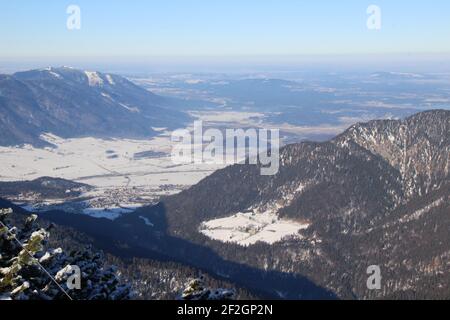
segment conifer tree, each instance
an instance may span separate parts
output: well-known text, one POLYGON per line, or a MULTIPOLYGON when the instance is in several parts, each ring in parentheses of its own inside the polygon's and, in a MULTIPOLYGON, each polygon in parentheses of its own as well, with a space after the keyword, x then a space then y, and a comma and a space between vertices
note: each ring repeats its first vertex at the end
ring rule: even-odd
POLYGON ((232 290, 224 289, 215 289, 207 288, 204 283, 204 279, 201 275, 201 277, 191 280, 186 287, 183 292, 181 296, 181 300, 233 300, 236 293, 232 290))
POLYGON ((11 226, 8 222, 8 217, 15 213, 10 209, 0 209, 0 299, 27 300, 53 300, 57 299, 90 300, 120 300, 132 298, 130 286, 121 284, 114 267, 104 267, 101 253, 93 252, 91 247, 81 251, 73 251, 67 254, 61 248, 55 249, 45 249, 50 234, 51 226, 47 229, 39 228, 36 222, 38 216, 32 215, 26 218, 23 226, 11 226), (78 282, 76 286, 71 286, 75 271, 79 271, 78 282))

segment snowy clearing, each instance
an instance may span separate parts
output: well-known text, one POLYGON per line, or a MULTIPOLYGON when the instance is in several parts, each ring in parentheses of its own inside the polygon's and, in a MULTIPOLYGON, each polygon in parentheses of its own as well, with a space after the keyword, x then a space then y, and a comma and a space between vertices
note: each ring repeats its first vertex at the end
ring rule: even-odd
POLYGON ((271 210, 260 213, 256 210, 244 213, 239 212, 229 217, 204 222, 200 227, 200 232, 206 236, 212 239, 227 243, 235 243, 244 246, 251 246, 259 241, 271 244, 282 241, 284 239, 291 236, 300 238, 299 231, 308 228, 310 224, 296 222, 287 220, 279 219, 277 215, 271 210))

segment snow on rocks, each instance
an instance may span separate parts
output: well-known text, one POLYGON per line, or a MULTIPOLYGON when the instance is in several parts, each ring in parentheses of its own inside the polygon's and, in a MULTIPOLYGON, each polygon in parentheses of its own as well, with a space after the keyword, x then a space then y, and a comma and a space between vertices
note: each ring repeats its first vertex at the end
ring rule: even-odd
POLYGON ((90 86, 99 86, 103 85, 103 80, 99 75, 97 72, 86 71, 84 72, 88 79, 89 85, 90 86))
POLYGON ((111 75, 109 74, 107 74, 106 77, 107 80, 110 85, 115 85, 115 83, 111 75))

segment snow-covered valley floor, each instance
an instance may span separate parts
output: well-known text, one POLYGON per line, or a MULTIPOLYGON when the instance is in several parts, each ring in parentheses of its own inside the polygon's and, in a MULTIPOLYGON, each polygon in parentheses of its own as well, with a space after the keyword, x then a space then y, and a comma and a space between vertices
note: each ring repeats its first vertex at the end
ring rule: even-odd
POLYGON ((161 196, 176 193, 196 183, 223 166, 211 164, 193 164, 175 165, 171 160, 171 150, 170 135, 163 132, 157 137, 146 140, 85 138, 63 139, 51 134, 43 135, 43 139, 54 145, 54 147, 38 148, 29 145, 17 147, 0 147, 0 159, 2 165, 0 169, 0 181, 28 181, 44 176, 56 178, 61 178, 90 185, 95 187, 81 195, 82 203, 73 202, 68 205, 63 199, 37 199, 33 197, 21 197, 21 202, 27 205, 27 209, 34 210, 53 208, 62 208, 69 211, 80 212, 96 217, 115 218, 121 214, 129 212, 140 206, 152 203, 161 196))
MULTIPOLYGON (((14 201, 32 211, 55 209, 62 209, 69 212, 89 214, 94 217, 114 219, 122 214, 130 212, 141 206, 152 204, 162 196, 177 193, 195 184, 215 171, 224 167, 224 163, 216 164, 199 163, 185 164, 175 164, 171 158, 172 146, 171 133, 162 128, 152 128, 160 134, 152 139, 141 140, 131 139, 105 139, 90 137, 82 138, 64 139, 51 134, 44 134, 41 138, 54 146, 39 149, 30 145, 11 147, 0 147, 0 181, 28 181, 43 177, 61 178, 89 185, 94 188, 86 191, 77 199, 45 199, 33 194, 18 194, 14 201)), ((206 112, 197 114, 193 112, 193 117, 204 122, 206 127, 222 128, 247 126, 257 118, 264 118, 263 114, 239 112, 206 112)), ((186 129, 193 130, 191 125, 186 129)))

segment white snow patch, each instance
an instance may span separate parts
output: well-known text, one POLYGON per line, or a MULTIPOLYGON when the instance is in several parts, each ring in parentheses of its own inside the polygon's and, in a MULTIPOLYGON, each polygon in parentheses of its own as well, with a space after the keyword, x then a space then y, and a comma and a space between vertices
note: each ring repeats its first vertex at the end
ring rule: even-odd
POLYGON ((168 129, 167 128, 163 127, 152 127, 152 131, 153 130, 157 132, 164 132, 168 129))
POLYGON ((120 103, 121 106, 131 112, 138 113, 141 111, 138 108, 134 107, 130 107, 122 103, 120 103))
POLYGON ((287 294, 286 292, 282 292, 277 290, 275 290, 276 294, 282 299, 286 299, 287 298, 287 294))
POLYGON ((189 84, 199 84, 204 82, 203 80, 197 79, 189 79, 184 81, 186 82, 184 83, 189 84))
POLYGON ((291 236, 296 236, 300 238, 299 231, 308 228, 309 224, 292 221, 278 218, 274 211, 270 210, 260 213, 256 210, 244 213, 240 212, 228 217, 204 222, 200 227, 200 232, 210 238, 216 240, 227 243, 235 243, 244 246, 249 246, 259 242, 264 242, 269 244, 273 244, 291 236))
POLYGON ((89 82, 89 86, 99 86, 103 85, 103 80, 99 75, 97 72, 86 71, 84 72, 87 77, 89 82))
POLYGON ((111 96, 108 94, 104 92, 101 93, 102 96, 111 100, 113 100, 111 96))
POLYGON ((62 77, 61 75, 55 72, 51 71, 49 71, 49 75, 50 74, 55 77, 59 79, 63 78, 62 77))
POLYGON ((107 74, 106 77, 107 80, 110 85, 115 85, 115 83, 111 75, 109 74, 107 74))
POLYGON ((410 222, 415 220, 419 220, 423 215, 427 213, 431 210, 443 204, 445 199, 446 198, 442 197, 421 209, 420 209, 409 215, 400 219, 399 222, 402 223, 410 222))
POLYGON ((113 207, 109 208, 87 208, 83 210, 83 213, 92 217, 97 218, 105 218, 110 220, 114 220, 121 216, 123 214, 129 213, 133 212, 133 209, 124 208, 120 207, 113 207))
POLYGON ((140 220, 141 218, 147 226, 154 227, 154 224, 152 223, 151 222, 148 218, 141 216, 139 216, 140 220))

